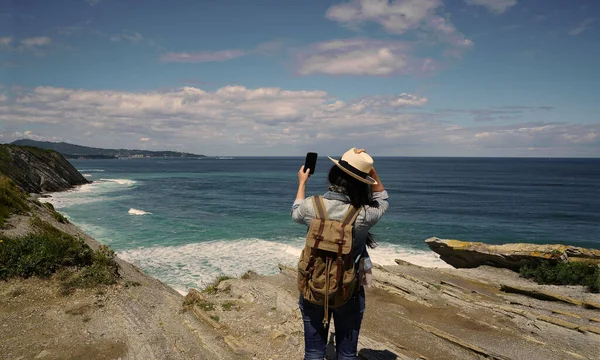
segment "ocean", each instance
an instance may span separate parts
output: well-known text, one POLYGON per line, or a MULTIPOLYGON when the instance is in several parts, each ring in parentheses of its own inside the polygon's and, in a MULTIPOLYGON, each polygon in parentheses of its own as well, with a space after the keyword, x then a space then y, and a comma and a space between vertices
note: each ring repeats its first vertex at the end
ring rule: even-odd
MULTIPOLYGON (((291 222, 290 211, 297 189, 297 172, 305 159, 299 157, 238 157, 232 158, 172 159, 71 160, 72 164, 93 183, 68 192, 54 193, 48 200, 71 221, 99 241, 112 247, 120 257, 138 265, 146 272, 183 293, 190 287, 203 288, 219 274, 238 276, 250 269, 263 274, 277 273, 279 263, 294 265, 303 246, 305 227, 291 222)), ((396 257, 429 267, 448 267, 423 242, 431 236, 496 244, 516 242, 542 243, 559 243, 600 249, 600 159, 411 158, 375 157, 375 166, 389 195, 390 209, 373 230, 380 247, 370 251, 373 261, 380 264, 393 264, 396 257)), ((327 189, 326 176, 332 162, 321 156, 307 187, 307 195, 322 193, 327 189)))

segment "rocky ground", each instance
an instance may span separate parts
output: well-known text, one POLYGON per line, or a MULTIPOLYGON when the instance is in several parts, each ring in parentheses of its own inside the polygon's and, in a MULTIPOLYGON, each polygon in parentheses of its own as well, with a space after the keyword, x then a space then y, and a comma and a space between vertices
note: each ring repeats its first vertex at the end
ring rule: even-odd
MULTIPOLYGON (((120 280, 116 285, 76 290, 72 295, 62 295, 60 283, 56 276, 51 279, 13 279, 9 281, 0 281, 0 359, 212 359, 234 359, 239 358, 226 344, 223 338, 213 330, 211 326, 197 319, 191 311, 184 311, 182 295, 159 281, 143 273, 137 267, 118 259, 120 280)), ((82 237, 94 249, 100 244, 71 224, 63 224, 56 221, 48 209, 31 203, 32 211, 44 220, 72 235, 82 237)), ((9 229, 2 231, 5 235, 18 236, 28 232, 29 216, 13 216, 10 220, 9 229)))
MULTIPOLYGON (((489 267, 469 270, 441 269, 427 269, 401 262, 398 266, 377 267, 374 272, 374 286, 367 290, 367 308, 360 338, 359 355, 365 359, 542 359, 600 359, 600 295, 585 294, 582 287, 540 286, 520 278, 514 272, 489 267), (520 289, 531 293, 527 295, 511 293, 520 289)), ((210 295, 204 294, 205 301, 215 304, 214 309, 205 313, 219 317, 222 334, 229 333, 243 340, 243 348, 260 359, 302 359, 302 323, 298 309, 294 269, 282 268, 281 274, 273 276, 260 276, 253 274, 246 279, 232 279, 221 282, 216 293, 210 295)))
MULTIPOLYGON (((117 285, 77 291, 71 295, 62 295, 58 279, 31 279, 0 282, 0 359, 301 359, 303 352, 302 323, 297 305, 294 269, 282 267, 278 275, 262 276, 250 272, 241 278, 221 281, 212 291, 192 292, 185 304, 183 296, 124 261, 119 261, 121 279, 117 285)), ((474 269, 429 269, 398 261, 399 265, 374 268, 374 286, 367 290, 367 308, 360 338, 359 353, 361 359, 428 359, 432 360, 505 359, 600 359, 600 295, 587 293, 582 287, 541 286, 521 278, 510 270, 485 267, 474 269)), ((99 244, 72 225, 57 222, 50 211, 41 206, 32 205, 40 217, 66 232, 83 237, 95 249, 99 244)), ((8 236, 27 233, 27 216, 12 216, 8 236)), ((329 355, 335 359, 332 344, 329 355)))

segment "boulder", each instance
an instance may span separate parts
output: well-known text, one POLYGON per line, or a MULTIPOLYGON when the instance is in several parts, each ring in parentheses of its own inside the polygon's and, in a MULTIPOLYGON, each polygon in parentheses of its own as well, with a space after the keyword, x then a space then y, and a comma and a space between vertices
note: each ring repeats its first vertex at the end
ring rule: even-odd
POLYGON ((439 254, 441 259, 456 268, 474 268, 483 265, 510 269, 518 271, 521 266, 531 261, 546 260, 553 262, 578 261, 600 264, 600 250, 590 249, 561 245, 543 245, 520 243, 497 245, 492 245, 479 242, 467 242, 456 240, 441 239, 434 237, 424 240, 431 250, 439 254))

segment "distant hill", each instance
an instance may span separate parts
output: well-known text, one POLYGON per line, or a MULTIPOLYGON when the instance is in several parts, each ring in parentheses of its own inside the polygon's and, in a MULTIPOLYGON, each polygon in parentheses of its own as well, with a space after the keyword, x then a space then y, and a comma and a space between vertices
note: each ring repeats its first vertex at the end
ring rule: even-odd
POLYGON ((106 149, 90 147, 61 142, 48 142, 25 139, 21 139, 13 142, 12 144, 22 146, 30 146, 57 151, 67 158, 109 159, 114 158, 146 157, 157 158, 173 157, 182 158, 191 158, 206 157, 202 155, 172 151, 158 151, 140 150, 118 149, 106 149))

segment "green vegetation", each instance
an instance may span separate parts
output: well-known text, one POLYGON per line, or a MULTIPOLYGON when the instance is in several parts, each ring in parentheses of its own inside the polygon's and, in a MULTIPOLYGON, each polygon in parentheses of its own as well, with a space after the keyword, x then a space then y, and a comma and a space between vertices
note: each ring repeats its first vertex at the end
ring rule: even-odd
POLYGON ((24 214, 30 210, 30 209, 26 201, 27 195, 21 190, 7 177, 3 175, 0 175, 0 228, 4 227, 7 219, 13 214, 24 214))
POLYGON ((12 163, 12 158, 10 154, 7 149, 7 145, 0 145, 0 171, 4 170, 8 165, 12 163))
POLYGON ((68 219, 64 216, 58 212, 56 211, 55 210, 52 214, 52 215, 57 222, 65 224, 69 223, 68 219))
POLYGON ((229 301, 227 302, 226 302, 221 305, 223 310, 226 311, 230 311, 237 306, 236 305, 234 302, 229 301))
POLYGON ((554 264, 547 261, 536 263, 532 263, 521 267, 520 272, 522 277, 535 280, 538 284, 569 285, 579 285, 586 286, 590 292, 596 293, 600 293, 600 268, 598 265, 579 262, 570 262, 554 264))
POLYGON ((43 206, 52 211, 56 211, 55 210, 54 206, 50 203, 49 202, 45 202, 44 204, 43 202, 43 206))
POLYGON ((110 285, 115 284, 118 278, 118 266, 115 260, 115 253, 111 249, 103 245, 93 252, 92 261, 91 265, 85 266, 79 269, 72 270, 70 275, 65 277, 63 284, 63 294, 68 294, 72 292, 77 288, 91 288, 101 284, 106 285, 110 285))
POLYGON ((217 322, 221 321, 220 320, 219 316, 215 315, 211 315, 210 318, 217 322))
POLYGON ((81 238, 76 238, 57 229, 50 224, 36 217, 32 217, 30 221, 35 230, 33 233, 20 237, 0 237, 0 279, 5 280, 12 277, 20 277, 27 278, 33 276, 47 278, 59 271, 58 278, 63 286, 63 293, 68 294, 76 288, 88 288, 103 284, 114 284, 118 278, 118 266, 115 260, 115 253, 106 246, 102 246, 94 252, 81 238))
POLYGON ((224 275, 219 275, 212 284, 209 285, 202 290, 203 293, 212 294, 216 293, 218 291, 217 288, 220 283, 221 282, 226 280, 231 279, 231 277, 224 275))
POLYGON ((202 299, 199 299, 194 302, 195 306, 196 305, 201 309, 205 311, 211 311, 215 310, 215 308, 214 304, 206 300, 202 299))
POLYGON ((54 206, 50 203, 47 202, 43 203, 43 207, 44 206, 51 211, 52 215, 56 221, 57 220, 60 223, 66 224, 69 223, 68 219, 64 216, 55 210, 54 206))

